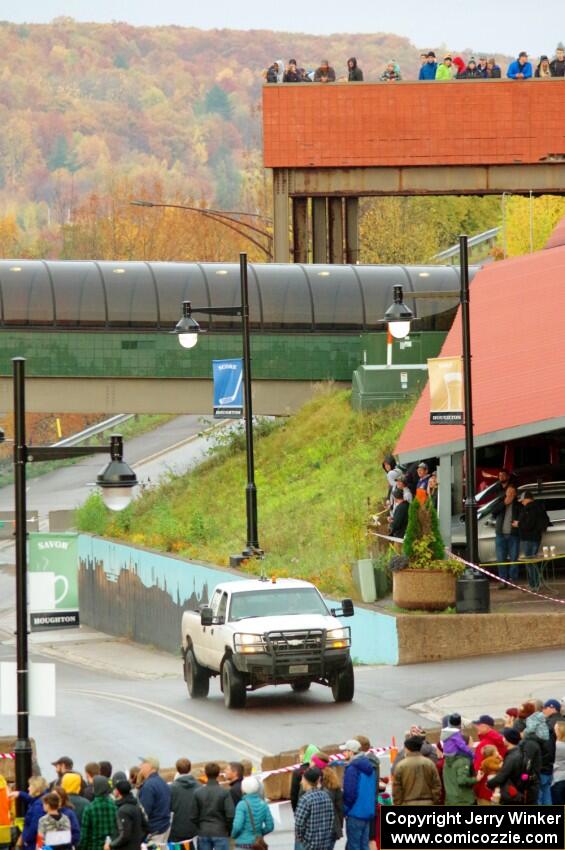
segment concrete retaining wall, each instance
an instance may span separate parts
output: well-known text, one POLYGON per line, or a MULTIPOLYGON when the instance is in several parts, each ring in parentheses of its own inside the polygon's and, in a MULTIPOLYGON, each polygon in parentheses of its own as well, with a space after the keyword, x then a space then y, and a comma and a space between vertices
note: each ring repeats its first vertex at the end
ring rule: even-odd
MULTIPOLYGON (((79 590, 81 622, 114 635, 123 636, 142 643, 148 643, 170 652, 178 652, 181 640, 180 627, 182 611, 207 603, 217 583, 250 578, 245 573, 170 556, 83 534, 79 538, 79 590)), ((343 621, 352 628, 352 656, 357 664, 397 664, 399 660, 396 618, 357 604, 354 618, 343 621)))
POLYGON ((496 613, 479 615, 398 615, 396 619, 399 655, 398 664, 408 664, 458 658, 565 646, 565 614, 532 612, 509 614, 496 613))

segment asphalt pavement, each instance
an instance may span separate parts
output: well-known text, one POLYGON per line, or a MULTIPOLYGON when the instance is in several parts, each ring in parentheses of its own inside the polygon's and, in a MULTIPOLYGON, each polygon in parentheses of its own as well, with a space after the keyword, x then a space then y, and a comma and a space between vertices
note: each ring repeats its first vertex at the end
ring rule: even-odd
MULTIPOLYGON (((31 636, 31 660, 56 663, 57 713, 55 718, 31 717, 31 733, 37 743, 39 761, 46 775, 51 774, 50 762, 64 754, 72 756, 80 769, 88 760, 109 759, 116 769, 127 769, 145 755, 157 754, 163 765, 173 765, 178 756, 188 756, 195 762, 214 758, 230 760, 249 757, 258 767, 263 755, 297 748, 310 741, 321 746, 338 743, 355 734, 367 734, 375 746, 389 745, 393 736, 400 742, 405 730, 414 722, 430 724, 443 714, 459 708, 470 720, 478 708, 494 713, 529 696, 562 697, 565 691, 561 649, 395 667, 356 667, 356 691, 353 703, 337 706, 326 688, 314 685, 307 694, 295 694, 288 688, 267 688, 249 695, 247 708, 239 711, 225 710, 217 679, 212 681, 208 700, 190 700, 181 674, 181 658, 85 629, 74 632, 31 636)), ((151 433, 127 442, 126 457, 152 484, 172 466, 179 470, 199 461, 207 450, 207 440, 197 437, 204 424, 195 417, 180 417, 151 433)), ((29 508, 38 509, 43 518, 49 509, 72 508, 84 499, 101 461, 98 457, 29 482, 29 508)), ((14 571, 10 546, 5 544, 0 554, 0 661, 14 660, 14 571)), ((290 835, 282 830, 268 841, 273 849, 291 846, 290 835)), ((15 732, 15 717, 0 715, 0 736, 15 732)), ((12 487, 0 491, 0 509, 11 508, 12 487)))
MULTIPOLYGON (((187 415, 177 417, 164 425, 143 435, 127 440, 124 445, 124 458, 135 470, 141 484, 154 485, 161 477, 169 472, 181 473, 202 459, 209 445, 209 440, 197 436, 214 424, 212 419, 187 415)), ((101 454, 81 459, 77 464, 60 468, 44 475, 27 481, 27 494, 28 510, 39 510, 40 519, 44 519, 50 510, 72 509, 80 505, 92 491, 97 473, 107 461, 101 454)), ((0 510, 14 510, 14 486, 0 488, 0 510)))

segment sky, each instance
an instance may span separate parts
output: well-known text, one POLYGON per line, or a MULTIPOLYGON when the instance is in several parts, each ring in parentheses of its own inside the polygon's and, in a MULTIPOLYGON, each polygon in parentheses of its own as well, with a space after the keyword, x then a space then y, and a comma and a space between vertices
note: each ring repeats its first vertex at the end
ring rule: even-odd
POLYGON ((191 0, 54 0, 20 0, 11 3, 3 2, 0 11, 0 19, 18 22, 48 22, 57 16, 69 16, 81 21, 109 22, 113 20, 126 21, 134 25, 177 25, 204 28, 267 29, 318 34, 366 32, 383 32, 406 36, 418 47, 445 46, 451 49, 496 52, 513 55, 524 49, 533 55, 552 54, 558 40, 565 39, 565 19, 563 0, 543 0, 540 6, 528 0, 390 0, 355 0, 354 4, 341 0, 329 0, 319 3, 308 0, 292 3, 271 3, 266 0, 210 0, 204 3, 191 0), (558 29, 558 21, 562 20, 563 32, 558 29))

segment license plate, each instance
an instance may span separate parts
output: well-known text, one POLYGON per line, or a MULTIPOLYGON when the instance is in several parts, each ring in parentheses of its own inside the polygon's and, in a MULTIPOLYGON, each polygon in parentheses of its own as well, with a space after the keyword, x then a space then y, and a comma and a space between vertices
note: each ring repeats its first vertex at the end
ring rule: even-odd
POLYGON ((292 674, 300 674, 307 673, 308 671, 308 665, 293 665, 289 666, 289 673, 292 674))

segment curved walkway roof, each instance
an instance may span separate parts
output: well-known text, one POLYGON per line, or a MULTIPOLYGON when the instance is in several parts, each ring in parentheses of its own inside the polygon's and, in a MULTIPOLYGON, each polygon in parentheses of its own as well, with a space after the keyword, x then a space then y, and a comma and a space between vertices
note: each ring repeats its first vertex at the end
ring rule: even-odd
MULTIPOLYGON (((98 330, 125 329, 146 330, 174 326, 180 316, 182 300, 191 300, 194 307, 233 306, 240 301, 239 264, 6 260, 0 260, 0 326, 98 330)), ((250 307, 252 325, 258 330, 311 331, 347 330, 356 331, 382 327, 381 319, 392 300, 394 284, 402 284, 406 292, 427 290, 446 291, 460 288, 458 268, 450 266, 379 266, 255 264, 249 266, 250 307)), ((419 317, 434 317, 431 329, 448 329, 458 299, 415 301, 414 310, 419 317)), ((202 316, 202 326, 226 330, 239 327, 239 319, 202 316)))

